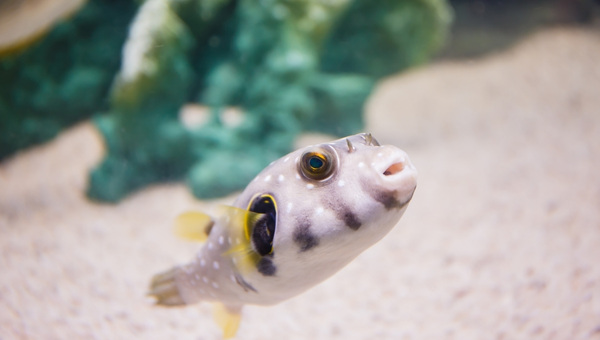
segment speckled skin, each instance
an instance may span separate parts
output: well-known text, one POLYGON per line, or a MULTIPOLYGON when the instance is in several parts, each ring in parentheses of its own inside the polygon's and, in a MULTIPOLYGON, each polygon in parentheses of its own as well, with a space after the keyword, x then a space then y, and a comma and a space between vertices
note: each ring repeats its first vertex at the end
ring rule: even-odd
POLYGON ((401 217, 416 188, 416 171, 405 152, 393 146, 380 146, 366 134, 359 134, 325 144, 300 149, 274 162, 262 171, 246 188, 233 205, 246 210, 250 201, 258 194, 268 193, 273 196, 277 205, 276 225, 272 254, 262 258, 257 267, 241 275, 229 255, 224 254, 236 240, 229 233, 222 220, 217 220, 206 243, 191 263, 179 268, 174 279, 183 301, 187 304, 203 301, 219 301, 236 311, 244 304, 270 305, 278 303, 303 292, 337 272, 363 251, 385 236, 401 217), (304 153, 328 145, 335 151, 336 168, 330 178, 320 182, 309 179, 302 175, 298 163, 304 153), (395 163, 397 173, 384 174, 395 163))

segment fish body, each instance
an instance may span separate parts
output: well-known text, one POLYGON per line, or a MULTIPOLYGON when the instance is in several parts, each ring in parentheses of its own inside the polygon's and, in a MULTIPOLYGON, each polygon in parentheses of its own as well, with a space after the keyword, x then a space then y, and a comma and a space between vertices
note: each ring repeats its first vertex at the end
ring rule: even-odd
POLYGON ((192 304, 202 301, 216 301, 225 306, 226 312, 237 315, 244 304, 269 305, 276 304, 299 294, 331 276, 388 233, 404 213, 416 187, 416 171, 405 152, 394 146, 386 145, 382 146, 369 134, 359 134, 331 142, 307 147, 293 152, 270 164, 251 182, 234 202, 233 207, 225 208, 218 217, 201 223, 208 232, 206 242, 191 262, 156 276, 151 286, 151 295, 156 296, 159 304, 172 305, 192 304))

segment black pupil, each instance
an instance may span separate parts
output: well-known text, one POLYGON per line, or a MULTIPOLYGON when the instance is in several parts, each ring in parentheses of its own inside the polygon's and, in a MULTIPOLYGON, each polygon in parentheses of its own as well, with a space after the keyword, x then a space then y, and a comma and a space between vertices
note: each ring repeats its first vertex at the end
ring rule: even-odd
POLYGON ((272 252, 273 237, 274 237, 276 222, 276 215, 275 204, 270 196, 263 196, 256 199, 252 204, 249 210, 255 212, 265 214, 256 223, 252 231, 251 239, 255 249, 262 257, 272 252))
POLYGON ((314 156, 309 159, 309 164, 311 168, 316 169, 320 169, 324 164, 323 160, 318 157, 314 156))

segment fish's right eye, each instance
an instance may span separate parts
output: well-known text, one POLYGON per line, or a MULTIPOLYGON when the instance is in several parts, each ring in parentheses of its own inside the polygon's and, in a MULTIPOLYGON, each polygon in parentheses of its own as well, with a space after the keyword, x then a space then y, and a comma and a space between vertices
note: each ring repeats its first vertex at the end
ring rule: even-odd
POLYGON ((304 177, 312 180, 321 181, 330 177, 334 172, 336 165, 335 155, 333 151, 324 148, 306 152, 301 156, 299 167, 301 172, 304 177))

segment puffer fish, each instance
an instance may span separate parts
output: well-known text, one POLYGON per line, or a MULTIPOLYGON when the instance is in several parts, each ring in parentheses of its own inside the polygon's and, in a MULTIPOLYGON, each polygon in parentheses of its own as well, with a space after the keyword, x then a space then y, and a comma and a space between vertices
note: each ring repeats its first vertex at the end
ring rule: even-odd
POLYGON ((203 301, 216 302, 215 319, 222 329, 225 338, 234 336, 239 325, 241 308, 246 304, 273 305, 295 296, 323 281, 341 269, 366 249, 384 237, 400 219, 415 192, 417 173, 406 153, 395 146, 381 145, 369 134, 363 133, 331 142, 307 147, 293 152, 272 163, 256 176, 235 201, 232 207, 223 207, 215 218, 199 212, 183 213, 176 221, 176 232, 185 237, 206 242, 191 262, 154 276, 151 283, 149 295, 154 296, 157 304, 171 306, 192 304, 203 301))

